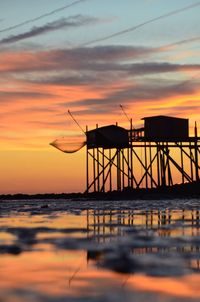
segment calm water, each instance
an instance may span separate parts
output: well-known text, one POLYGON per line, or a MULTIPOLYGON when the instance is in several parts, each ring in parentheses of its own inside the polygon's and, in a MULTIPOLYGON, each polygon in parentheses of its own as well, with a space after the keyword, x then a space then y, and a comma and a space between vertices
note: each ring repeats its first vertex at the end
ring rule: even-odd
POLYGON ((163 301, 200 301, 200 200, 146 201, 106 201, 68 200, 22 201, 0 201, 0 302, 25 302, 98 301, 146 301, 150 302, 163 301))

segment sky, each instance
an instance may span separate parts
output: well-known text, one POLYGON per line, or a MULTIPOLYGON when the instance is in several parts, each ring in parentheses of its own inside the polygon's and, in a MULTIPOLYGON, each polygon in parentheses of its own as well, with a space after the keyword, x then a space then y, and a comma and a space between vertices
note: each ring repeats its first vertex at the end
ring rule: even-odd
POLYGON ((120 107, 122 105, 128 116, 132 118, 135 127, 141 126, 143 117, 157 115, 166 115, 190 118, 190 131, 192 136, 195 121, 200 122, 199 114, 200 50, 199 46, 200 38, 199 28, 200 12, 200 1, 190 0, 79 0, 75 1, 71 0, 22 0, 18 1, 8 0, 0 0, 0 102, 1 106, 0 115, 0 194, 17 193, 56 193, 85 191, 85 147, 75 154, 65 154, 52 147, 50 143, 59 137, 66 137, 70 140, 84 140, 84 136, 67 112, 70 110, 84 130, 87 124, 88 129, 116 123, 128 129, 128 122, 120 107))

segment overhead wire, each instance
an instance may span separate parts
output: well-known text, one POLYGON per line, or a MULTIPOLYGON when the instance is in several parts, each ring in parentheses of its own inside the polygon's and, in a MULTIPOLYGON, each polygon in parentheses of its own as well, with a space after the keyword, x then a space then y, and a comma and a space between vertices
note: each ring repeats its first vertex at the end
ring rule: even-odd
POLYGON ((81 46, 87 46, 97 42, 100 42, 108 40, 114 37, 120 36, 130 32, 132 32, 146 25, 157 21, 171 16, 176 15, 180 13, 196 7, 199 6, 200 6, 200 1, 197 2, 192 4, 172 11, 159 16, 148 20, 132 27, 130 27, 124 30, 120 31, 117 32, 101 38, 98 38, 82 44, 81 46))
POLYGON ((169 48, 176 46, 188 43, 195 42, 200 40, 200 36, 195 36, 197 37, 193 37, 186 39, 184 39, 179 41, 164 45, 158 48, 166 48, 164 49, 169 48))
MULTIPOLYGON (((195 3, 176 10, 172 11, 157 17, 151 19, 134 26, 129 28, 101 38, 92 40, 81 44, 73 48, 75 48, 84 46, 88 46, 96 42, 105 41, 103 40, 108 40, 116 36, 119 36, 136 30, 150 23, 155 22, 161 19, 180 13, 198 6, 200 6, 200 1, 199 1, 195 3)), ((52 15, 65 9, 78 4, 82 2, 89 1, 87 0, 76 0, 76 1, 56 9, 50 12, 43 14, 39 16, 25 21, 10 27, 0 30, 0 33, 8 31, 22 26, 28 24, 46 17, 52 15)), ((158 47, 158 49, 166 48, 170 48, 175 46, 200 40, 200 36, 190 38, 158 47)), ((5 40, 6 41, 8 39, 3 39, 3 41, 5 40)))
POLYGON ((29 19, 22 22, 6 28, 1 29, 0 32, 1 33, 13 30, 25 25, 29 24, 49 16, 53 15, 62 11, 66 9, 76 5, 82 2, 89 1, 87 0, 76 0, 71 3, 58 8, 51 11, 43 14, 34 18, 29 19))

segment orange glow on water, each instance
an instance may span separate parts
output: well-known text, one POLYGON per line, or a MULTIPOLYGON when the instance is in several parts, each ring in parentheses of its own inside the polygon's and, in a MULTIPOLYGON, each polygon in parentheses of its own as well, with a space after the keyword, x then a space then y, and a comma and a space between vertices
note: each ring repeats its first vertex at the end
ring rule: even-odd
MULTIPOLYGON (((25 251, 16 256, 6 254, 1 256, 1 262, 0 271, 1 275, 0 290, 0 298, 12 299, 13 302, 19 298, 17 293, 21 293, 21 301, 29 301, 25 292, 33 292, 37 294, 55 298, 63 296, 68 297, 101 296, 105 294, 111 296, 117 294, 121 299, 125 293, 129 302, 141 296, 144 302, 150 294, 152 298, 165 299, 166 302, 169 299, 198 299, 200 296, 199 285, 200 277, 198 274, 192 273, 178 277, 152 277, 141 273, 129 274, 122 274, 113 272, 98 266, 95 259, 88 258, 87 250, 82 249, 78 250, 71 250, 66 245, 66 249, 58 248, 49 242, 39 243, 39 242, 30 247, 30 251, 25 251)), ((37 234, 36 240, 61 240, 65 237, 74 239, 79 238, 84 238, 89 235, 87 233, 79 232, 79 228, 85 228, 89 226, 90 231, 89 238, 95 221, 92 219, 98 219, 100 227, 93 232, 100 235, 103 224, 108 223, 111 214, 108 210, 104 219, 101 211, 97 217, 97 212, 92 210, 88 213, 85 211, 78 215, 56 212, 50 214, 32 215, 28 212, 20 215, 16 213, 7 217, 3 217, 1 221, 1 226, 10 228, 12 220, 12 228, 40 228, 47 227, 58 231, 51 233, 45 232, 37 234), (77 232, 69 233, 59 233, 61 229, 77 229, 77 232), (91 217, 91 221, 87 218, 91 217)), ((161 211, 161 213, 174 221, 179 220, 183 215, 186 223, 194 213, 190 211, 161 211)), ((143 229, 146 225, 147 216, 140 211, 134 211, 133 225, 139 226, 143 229)), ((16 239, 8 233, 3 233, 2 239, 4 242, 10 243, 16 239)), ((121 211, 124 217, 121 225, 126 225, 130 217, 128 211, 121 211)), ((153 227, 159 226, 158 217, 158 213, 154 212, 152 217, 153 227)), ((121 236, 118 228, 114 227, 111 234, 121 236)), ((193 235, 193 228, 189 227, 187 236, 193 235)), ((29 211, 33 207, 37 207, 37 202, 29 206, 29 211)), ((113 220, 117 218, 117 213, 114 209, 113 216, 113 220)), ((179 232, 174 234, 170 233, 166 236, 182 235, 179 232)), ((103 235, 108 235, 109 226, 104 225, 107 231, 103 235)), ((141 252, 141 256, 149 253, 145 249, 141 252)), ((170 223, 166 219, 166 226, 170 223)), ((159 237, 163 237, 163 234, 158 234, 159 237)), ((154 253, 160 252, 155 249, 154 253)), ((38 206, 41 205, 38 201, 38 206)))
POLYGON ((145 276, 141 276, 139 275, 135 277, 132 277, 127 281, 127 285, 137 289, 140 290, 150 291, 162 293, 173 296, 175 296, 187 298, 199 298, 200 296, 200 292, 198 284, 199 284, 200 278, 198 275, 194 275, 181 278, 178 280, 174 278, 153 278, 145 276))

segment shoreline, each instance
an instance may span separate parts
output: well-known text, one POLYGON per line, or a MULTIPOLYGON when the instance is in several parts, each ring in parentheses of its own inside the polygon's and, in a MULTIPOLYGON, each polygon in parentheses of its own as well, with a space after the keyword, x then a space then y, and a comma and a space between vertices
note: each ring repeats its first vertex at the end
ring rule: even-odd
POLYGON ((120 200, 151 199, 171 199, 182 198, 180 199, 189 198, 200 198, 200 181, 196 181, 192 183, 178 184, 172 186, 158 187, 160 188, 138 189, 126 188, 122 191, 102 192, 80 193, 82 192, 74 193, 50 193, 28 194, 21 193, 13 194, 4 194, 0 195, 0 200, 11 200, 15 199, 19 200, 32 199, 30 200, 43 199, 79 199, 100 200, 98 199, 105 200, 120 200))

